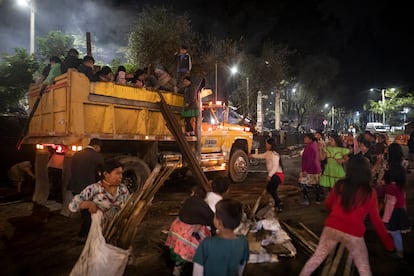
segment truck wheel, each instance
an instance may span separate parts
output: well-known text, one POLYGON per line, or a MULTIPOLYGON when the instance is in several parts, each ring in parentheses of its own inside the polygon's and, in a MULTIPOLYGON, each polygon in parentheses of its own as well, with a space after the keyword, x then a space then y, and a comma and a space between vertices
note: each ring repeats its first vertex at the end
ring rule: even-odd
POLYGON ((238 149, 233 152, 233 153, 230 158, 229 166, 228 171, 229 169, 229 175, 232 181, 235 182, 241 182, 245 180, 247 176, 248 170, 248 157, 246 153, 242 150, 238 149))
POLYGON ((140 160, 131 161, 124 163, 120 160, 123 166, 123 178, 122 182, 127 186, 130 193, 132 193, 141 190, 146 180, 150 174, 150 170, 148 166, 144 161, 140 160))

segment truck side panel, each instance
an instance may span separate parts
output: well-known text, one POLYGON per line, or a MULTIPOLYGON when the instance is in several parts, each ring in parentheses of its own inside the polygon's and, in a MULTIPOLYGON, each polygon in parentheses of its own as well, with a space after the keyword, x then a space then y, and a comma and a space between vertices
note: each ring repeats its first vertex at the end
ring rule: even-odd
MULTIPOLYGON (((92 136, 117 140, 174 140, 166 125, 158 104, 160 100, 158 92, 130 86, 104 82, 90 83, 86 76, 73 70, 69 70, 66 74, 57 77, 55 85, 49 86, 43 95, 39 105, 32 119, 25 143, 37 143, 74 144, 92 136)), ((183 96, 175 93, 163 92, 164 97, 173 110, 176 117, 181 121, 180 111, 183 105, 183 96)), ((39 87, 32 86, 29 93, 29 105, 33 106, 39 92, 39 87)))

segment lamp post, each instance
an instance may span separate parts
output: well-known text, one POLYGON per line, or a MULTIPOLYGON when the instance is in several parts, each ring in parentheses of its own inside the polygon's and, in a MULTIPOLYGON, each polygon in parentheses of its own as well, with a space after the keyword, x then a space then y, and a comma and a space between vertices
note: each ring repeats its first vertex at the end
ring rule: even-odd
POLYGON ((247 103, 247 110, 248 116, 250 119, 250 102, 249 87, 249 79, 250 78, 246 77, 246 87, 247 103))
MULTIPOLYGON (((249 86, 249 79, 250 78, 246 77, 246 92, 247 108, 247 116, 250 117, 250 103, 249 86)), ((237 66, 234 66, 230 68, 230 71, 233 76, 234 75, 239 72, 237 66)))
POLYGON ((31 55, 34 54, 35 48, 35 5, 34 0, 18 0, 18 3, 23 6, 29 7, 30 9, 30 52, 29 52, 31 55))
POLYGON ((218 64, 216 61, 215 66, 215 103, 217 102, 218 86, 218 64))
MULTIPOLYGON (((334 123, 335 123, 334 119, 335 109, 333 105, 331 107, 331 128, 333 131, 334 127, 334 123)), ((325 108, 328 108, 329 106, 329 104, 325 104, 325 108)))
POLYGON ((385 89, 381 89, 382 101, 382 121, 384 122, 382 122, 385 126, 385 89))
POLYGON ((381 92, 382 102, 381 100, 382 110, 382 122, 385 126, 385 120, 386 122, 385 117, 385 93, 386 89, 371 88, 370 91, 375 91, 373 90, 381 92))

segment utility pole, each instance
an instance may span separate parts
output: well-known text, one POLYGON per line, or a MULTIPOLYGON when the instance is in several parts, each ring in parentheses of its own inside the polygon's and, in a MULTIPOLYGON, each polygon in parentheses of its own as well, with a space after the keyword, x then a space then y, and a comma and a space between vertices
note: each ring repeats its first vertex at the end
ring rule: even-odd
POLYGON ((280 99, 280 90, 277 88, 276 87, 275 94, 275 128, 276 130, 280 130, 280 106, 281 108, 280 99))
POLYGON ((35 5, 34 0, 31 0, 30 3, 30 53, 31 55, 34 54, 35 50, 35 5))
POLYGON ((262 102, 262 92, 260 91, 258 91, 257 100, 257 122, 256 127, 259 132, 261 132, 263 128, 263 119, 262 102))
POLYGON ((247 114, 249 118, 250 116, 250 102, 249 87, 249 79, 250 78, 246 77, 246 87, 247 103, 247 114))
POLYGON ((384 126, 385 124, 385 89, 381 89, 382 99, 382 119, 384 126))
POLYGON ((215 103, 217 102, 218 86, 218 64, 216 61, 215 66, 215 103))

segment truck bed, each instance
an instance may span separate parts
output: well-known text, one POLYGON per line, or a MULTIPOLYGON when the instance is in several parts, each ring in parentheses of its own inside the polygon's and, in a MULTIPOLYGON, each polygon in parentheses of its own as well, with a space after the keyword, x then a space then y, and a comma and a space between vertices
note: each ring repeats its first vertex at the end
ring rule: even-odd
MULTIPOLYGON (((56 78, 56 83, 45 90, 38 107, 31 121, 28 133, 23 143, 45 143, 69 145, 76 144, 83 144, 92 137, 96 137, 107 140, 145 140, 164 141, 175 140, 167 127, 159 106, 160 97, 156 91, 131 86, 105 82, 90 82, 85 75, 74 70, 69 70, 68 72, 56 78)), ((164 98, 179 120, 180 118, 180 112, 184 104, 183 96, 175 93, 162 91, 164 98)), ((29 106, 32 108, 40 92, 40 86, 31 86, 29 92, 29 106)))

